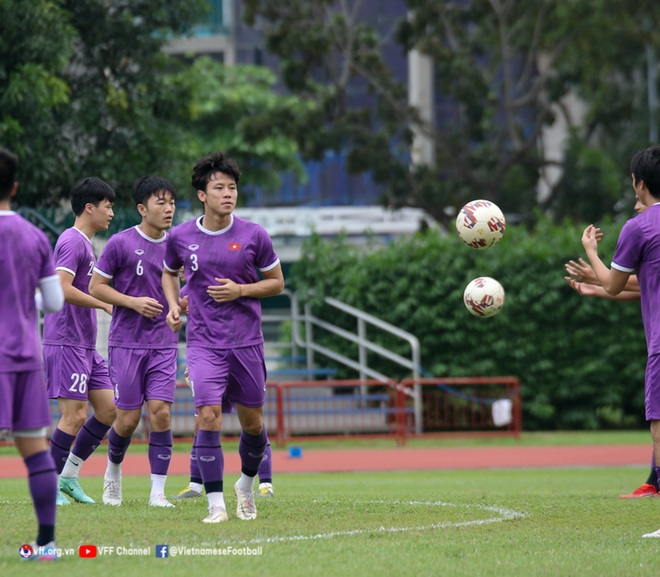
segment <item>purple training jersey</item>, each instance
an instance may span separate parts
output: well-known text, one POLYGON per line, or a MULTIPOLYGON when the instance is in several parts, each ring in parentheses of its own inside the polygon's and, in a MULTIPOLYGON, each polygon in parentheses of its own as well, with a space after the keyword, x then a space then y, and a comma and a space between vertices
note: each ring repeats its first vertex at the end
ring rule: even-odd
POLYGON ((230 225, 219 231, 209 231, 202 226, 202 217, 174 227, 168 237, 164 265, 169 271, 174 272, 184 266, 188 290, 189 308, 187 330, 187 345, 227 349, 257 345, 263 342, 261 323, 261 305, 259 299, 243 297, 227 303, 217 303, 207 293, 208 286, 219 285, 215 278, 227 278, 239 284, 251 284, 259 281, 259 271, 269 271, 279 263, 270 238, 264 228, 257 224, 232 215, 230 225))
POLYGON ((165 254, 166 236, 157 240, 150 238, 135 226, 111 237, 93 271, 108 279, 112 279, 112 286, 121 293, 133 297, 151 297, 163 305, 163 312, 154 318, 147 318, 135 311, 125 307, 115 307, 110 325, 109 346, 114 347, 149 349, 177 348, 178 334, 171 331, 165 320, 168 308, 162 287, 162 265, 165 254))
POLYGON ((621 231, 611 265, 615 269, 625 272, 632 273, 636 272, 640 288, 642 314, 649 356, 660 354, 660 204, 656 203, 641 214, 627 221, 621 231))
POLYGON ((36 227, 12 211, 0 211, 0 269, 2 273, 2 282, 0 282, 0 335, 0 372, 18 372, 39 370, 43 368, 43 363, 37 326, 37 313, 35 301, 35 291, 41 279, 55 275, 51 246, 44 233, 36 227))
MULTIPOLYGON (((63 307, 58 313, 46 315, 44 323, 43 343, 50 345, 62 345, 75 346, 95 350, 97 333, 97 326, 96 309, 73 305, 65 302, 63 307)), ((66 230, 60 235, 55 248, 55 266, 57 271, 65 271, 73 276, 73 287, 89 295, 88 286, 96 261, 91 242, 79 229, 73 227, 66 230)))

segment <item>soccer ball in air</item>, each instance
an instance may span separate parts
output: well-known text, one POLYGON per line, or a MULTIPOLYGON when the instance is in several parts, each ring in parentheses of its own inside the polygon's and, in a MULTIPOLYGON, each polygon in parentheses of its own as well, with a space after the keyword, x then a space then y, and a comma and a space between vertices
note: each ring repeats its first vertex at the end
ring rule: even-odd
POLYGON ((456 220, 456 231, 465 244, 476 249, 484 249, 492 247, 500 241, 505 231, 506 225, 504 215, 497 205, 487 200, 475 200, 466 204, 460 211, 456 220))
POLYGON ((501 284, 496 280, 490 277, 478 277, 471 281, 465 289, 463 297, 464 303, 468 311, 475 316, 480 317, 489 317, 498 313, 504 305, 505 299, 505 292, 501 284))

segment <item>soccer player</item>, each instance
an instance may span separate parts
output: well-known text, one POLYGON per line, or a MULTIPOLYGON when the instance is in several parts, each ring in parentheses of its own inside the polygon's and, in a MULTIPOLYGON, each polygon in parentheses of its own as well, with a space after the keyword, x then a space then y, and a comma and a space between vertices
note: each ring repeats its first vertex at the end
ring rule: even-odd
POLYGON ((70 505, 66 495, 81 503, 95 503, 79 486, 78 475, 82 464, 100 444, 116 417, 116 410, 113 400, 113 389, 105 361, 96 350, 97 327, 96 308, 112 315, 112 307, 88 294, 88 286, 96 261, 91 241, 94 234, 107 229, 113 216, 112 206, 115 200, 115 192, 109 184, 96 177, 87 177, 74 184, 71 191, 71 204, 75 217, 74 226, 61 233, 55 248, 55 267, 63 288, 65 303, 61 311, 47 316, 44 323, 43 350, 47 376, 49 398, 58 400, 61 418, 51 437, 50 449, 60 476, 60 490, 58 494, 58 505, 70 505), (93 414, 87 419, 88 400, 93 408, 93 414))
POLYGON ((642 317, 646 336, 648 355, 645 379, 645 396, 646 418, 649 422, 653 444, 656 473, 660 473, 660 144, 642 150, 635 154, 631 162, 632 183, 637 200, 648 207, 643 213, 625 223, 620 233, 610 269, 598 257, 597 228, 590 224, 582 235, 582 243, 599 282, 609 295, 617 295, 624 289, 631 275, 636 272, 640 290, 642 317))
POLYGON ((178 335, 170 330, 165 320, 165 300, 161 280, 167 230, 171 227, 175 209, 176 188, 167 180, 153 175, 136 180, 132 192, 142 223, 111 237, 96 265, 89 286, 90 294, 113 307, 109 338, 109 367, 111 380, 115 385, 115 403, 117 407, 117 418, 108 435, 108 463, 104 479, 103 504, 119 506, 122 502, 121 466, 133 434, 141 419, 142 406, 146 402, 150 426, 148 459, 151 467, 151 490, 149 506, 174 507, 165 497, 165 485, 172 452, 171 407, 175 394, 178 345, 178 335))
POLYGON ((191 182, 204 206, 204 215, 174 228, 168 238, 164 264, 163 285, 169 308, 167 323, 177 332, 182 324, 179 297, 180 290, 178 271, 183 265, 188 288, 189 309, 187 329, 187 361, 199 422, 196 448, 201 475, 208 499, 209 513, 203 522, 216 523, 228 520, 224 498, 223 475, 224 460, 220 440, 222 399, 225 392, 236 408, 242 431, 239 446, 243 474, 233 487, 237 500, 236 515, 243 520, 255 519, 257 515, 254 497, 254 482, 268 439, 262 422, 266 375, 259 299, 279 294, 285 288, 281 265, 267 232, 259 225, 232 215, 237 201, 240 172, 237 164, 220 152, 212 152, 195 163, 191 182))
POLYGON ((41 231, 11 210, 11 198, 16 195, 18 188, 17 176, 18 160, 14 154, 0 147, 0 245, 3 249, 0 257, 3 279, 0 285, 0 418, 0 431, 13 434, 15 446, 23 459, 28 473, 29 489, 38 523, 38 533, 33 548, 37 549, 31 558, 43 560, 57 559, 55 541, 56 501, 58 481, 54 462, 48 448, 46 432, 51 423, 51 419, 43 372, 43 362, 37 324, 37 306, 35 302, 35 289, 39 289, 43 312, 51 313, 61 309, 63 302, 63 294, 59 279, 55 271, 50 243, 41 231))
MULTIPOLYGON (((581 258, 576 261, 572 260, 565 264, 565 269, 569 276, 564 277, 571 287, 581 296, 596 297, 610 300, 631 301, 640 301, 639 286, 635 275, 631 275, 624 291, 615 296, 610 295, 602 288, 591 265, 581 258)), ((654 454, 652 451, 651 465, 649 475, 645 483, 631 492, 619 495, 620 498, 631 499, 658 496, 659 492, 658 475, 656 471, 654 454)), ((633 208, 637 214, 641 214, 647 207, 638 200, 633 208)))

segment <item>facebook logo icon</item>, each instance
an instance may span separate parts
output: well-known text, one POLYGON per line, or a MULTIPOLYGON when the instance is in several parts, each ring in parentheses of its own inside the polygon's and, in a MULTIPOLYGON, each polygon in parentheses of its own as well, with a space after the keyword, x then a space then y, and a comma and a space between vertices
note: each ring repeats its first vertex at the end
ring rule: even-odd
POLYGON ((165 558, 169 557, 169 549, 168 545, 156 545, 155 552, 155 556, 158 558, 165 558))

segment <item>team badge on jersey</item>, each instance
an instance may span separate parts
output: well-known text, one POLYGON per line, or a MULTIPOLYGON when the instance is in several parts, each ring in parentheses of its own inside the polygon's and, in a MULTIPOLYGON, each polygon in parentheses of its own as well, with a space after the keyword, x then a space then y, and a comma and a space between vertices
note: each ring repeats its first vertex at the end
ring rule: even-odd
POLYGON ((231 242, 228 247, 230 251, 236 251, 240 250, 241 246, 241 244, 237 242, 231 242))

